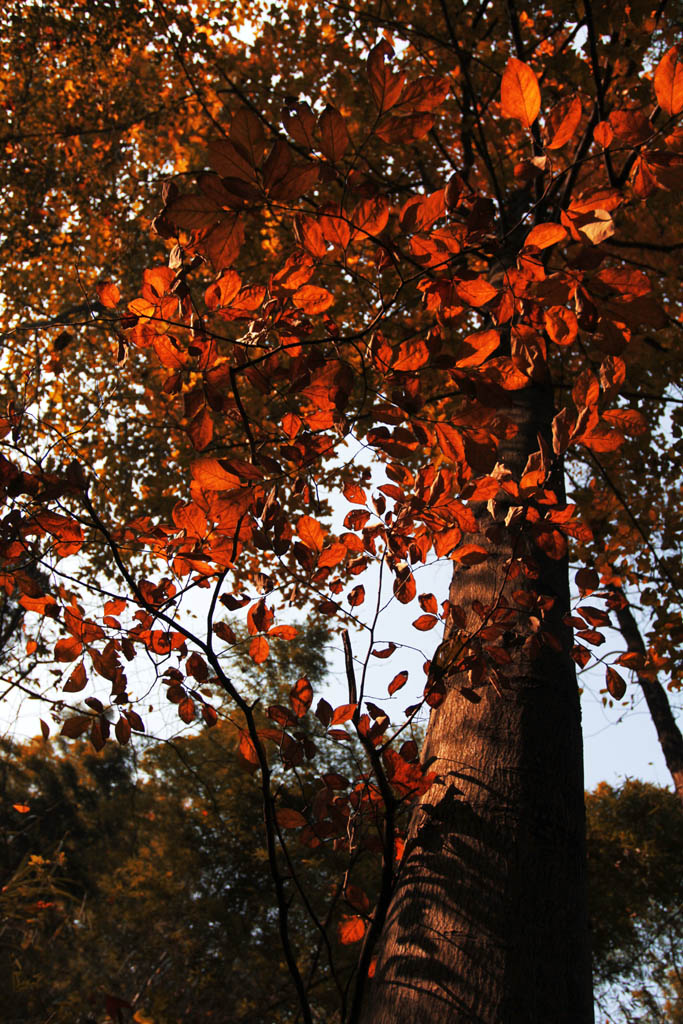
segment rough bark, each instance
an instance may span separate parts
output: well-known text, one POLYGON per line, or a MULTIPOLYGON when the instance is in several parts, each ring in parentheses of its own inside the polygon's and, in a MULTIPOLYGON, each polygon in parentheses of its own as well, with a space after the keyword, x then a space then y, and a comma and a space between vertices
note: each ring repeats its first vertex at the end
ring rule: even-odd
MULTIPOLYGON (((636 677, 641 687, 650 713, 668 769, 672 777, 676 794, 683 802, 683 737, 674 717, 666 691, 656 677, 650 677, 643 672, 637 672, 636 677)), ((616 598, 614 610, 623 636, 629 651, 638 653, 645 659, 647 652, 643 637, 623 591, 618 587, 611 587, 616 598)))
MULTIPOLYGON (((504 526, 506 507, 495 508, 496 527, 486 507, 478 513, 490 559, 476 567, 455 570, 450 601, 466 610, 468 633, 483 627, 475 602, 491 609, 513 601, 513 590, 554 598, 537 635, 538 623, 522 612, 503 638, 511 660, 504 668, 507 683, 498 694, 491 684, 477 689, 478 703, 462 694, 469 681, 444 669, 448 684, 446 700, 431 715, 424 752, 439 777, 417 807, 378 955, 373 981, 362 1018, 363 1024, 451 1024, 456 1021, 486 1024, 588 1024, 593 1021, 585 866, 582 745, 578 691, 571 654, 571 635, 561 620, 568 608, 567 561, 547 558, 537 549, 528 524, 504 526), (538 576, 513 568, 534 557, 538 576), (542 640, 544 631, 554 638, 557 649, 542 640)), ((553 410, 550 390, 535 386, 513 394, 507 414, 517 423, 518 435, 500 451, 506 465, 518 480, 529 454, 538 448, 537 434, 548 435, 553 410)), ((454 645, 446 635, 437 664, 454 645)))

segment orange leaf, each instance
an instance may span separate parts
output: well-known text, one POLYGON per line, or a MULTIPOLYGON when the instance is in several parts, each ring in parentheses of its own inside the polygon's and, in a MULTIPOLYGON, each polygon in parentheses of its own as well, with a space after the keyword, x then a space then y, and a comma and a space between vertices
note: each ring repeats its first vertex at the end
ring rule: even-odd
POLYGON ((324 539, 324 531, 318 522, 312 516, 304 515, 299 520, 297 524, 297 533, 305 545, 311 549, 320 552, 322 551, 324 539))
POLYGON ((393 589, 394 594, 400 602, 406 604, 413 600, 416 594, 416 587, 414 577, 409 570, 398 574, 397 578, 394 580, 393 589))
POLYGON ((594 137, 596 142, 605 149, 609 147, 613 139, 614 135, 613 129, 609 122, 605 121, 601 121, 594 127, 594 137))
POLYGON ((55 660, 65 662, 73 661, 81 654, 82 648, 82 642, 75 637, 68 637, 56 641, 54 652, 55 660))
POLYGON ((12 805, 14 810, 21 814, 25 814, 30 812, 30 805, 21 804, 17 803, 12 805))
POLYGON ((254 637, 251 642, 249 649, 249 655, 256 664, 261 664, 267 659, 269 652, 269 645, 266 637, 260 635, 254 637))
POLYGON ((436 423, 435 427, 437 439, 440 448, 444 455, 448 460, 457 464, 464 464, 466 461, 466 454, 463 440, 460 432, 448 424, 440 423, 436 423))
POLYGON ((392 365, 392 370, 404 372, 412 372, 418 369, 427 363, 429 359, 429 351, 424 341, 420 340, 403 342, 398 349, 398 358, 392 365))
POLYGON ((554 343, 563 346, 568 346, 574 341, 578 333, 578 322, 574 312, 564 307, 558 306, 547 310, 544 315, 544 324, 547 334, 554 343))
POLYGON ((660 62, 655 72, 654 85, 657 101, 664 112, 670 116, 678 115, 683 109, 683 65, 676 47, 672 47, 660 62))
POLYGON ((213 491, 225 491, 234 489, 240 486, 240 480, 238 476, 225 470, 216 458, 203 458, 192 463, 191 470, 193 479, 202 489, 213 491))
POLYGON ((535 120, 540 110, 541 95, 536 76, 528 65, 514 58, 510 58, 502 78, 501 87, 501 110, 504 117, 513 118, 520 121, 524 127, 529 128, 535 120))
POLYGON ((492 299, 497 295, 497 290, 484 278, 478 277, 472 280, 454 280, 456 292, 461 301, 475 308, 483 305, 492 299))
POLYGON ((241 764, 248 771, 254 773, 259 767, 259 759, 255 748, 250 738, 247 733, 242 731, 237 753, 241 764))
POLYGON ((361 941, 365 934, 366 928, 366 924, 360 916, 355 916, 351 917, 344 917, 339 923, 338 929, 340 942, 343 944, 352 944, 361 941))
POLYGON ((117 285, 109 281, 98 284, 96 288, 99 300, 102 305, 107 308, 112 309, 116 307, 120 300, 120 291, 117 285))
POLYGON ((314 315, 322 312, 331 306, 334 301, 333 295, 326 289, 322 287, 307 284, 298 289, 294 294, 293 298, 301 310, 308 315, 314 315))
POLYGON ((541 249, 547 248, 563 240, 567 237, 567 230, 559 224, 555 223, 542 223, 535 226, 527 236, 523 247, 535 246, 541 249))
POLYGON ((482 364, 494 350, 500 346, 500 336, 496 330, 480 331, 467 336, 462 343, 462 354, 455 364, 459 368, 475 367, 482 364))
POLYGON ((348 501, 355 504, 364 505, 366 504, 367 500, 365 492, 358 485, 349 483, 344 486, 343 494, 348 501))
POLYGON ((327 567, 333 567, 339 564, 346 557, 347 549, 343 544, 336 542, 323 550, 318 560, 318 565, 320 568, 327 567))
POLYGON ((312 688, 307 678, 301 677, 291 690, 289 695, 291 704, 295 715, 300 718, 306 714, 311 705, 313 694, 312 688))
POLYGON ((363 585, 358 585, 352 589, 348 596, 348 600, 351 607, 355 607, 363 603, 365 598, 365 590, 363 585))
POLYGON ((581 120, 582 110, 581 102, 578 96, 573 96, 568 104, 564 101, 553 109, 558 112, 558 119, 554 118, 552 110, 550 116, 550 122, 556 126, 551 140, 546 144, 546 149, 552 150, 560 148, 572 139, 581 120))
POLYGON ((358 705, 354 703, 339 706, 334 710, 329 724, 333 726, 345 723, 352 719, 358 705))
POLYGON ((268 635, 281 639, 288 640, 292 640, 298 635, 298 631, 296 627, 289 625, 279 625, 271 627, 268 631, 268 635))

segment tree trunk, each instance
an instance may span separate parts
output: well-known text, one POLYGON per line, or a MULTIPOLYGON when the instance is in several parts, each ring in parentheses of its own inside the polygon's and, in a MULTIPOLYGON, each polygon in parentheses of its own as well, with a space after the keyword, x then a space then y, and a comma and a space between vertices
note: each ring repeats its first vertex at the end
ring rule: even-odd
MULTIPOLYGON (((659 741, 666 763, 672 777, 676 794, 683 802, 683 737, 674 717, 666 691, 656 677, 651 678, 643 672, 637 672, 637 678, 643 692, 659 741)), ((622 589, 615 586, 612 589, 616 599, 614 608, 621 631, 629 651, 634 652, 646 657, 646 647, 637 623, 622 589)))
MULTIPOLYGON (((579 698, 571 652, 571 634, 561 619, 568 609, 567 560, 547 558, 534 543, 529 523, 503 525, 508 509, 502 506, 478 509, 480 532, 471 540, 490 549, 489 559, 468 569, 456 567, 449 598, 466 612, 468 634, 494 624, 504 604, 517 608, 501 639, 483 634, 483 655, 491 644, 504 647, 510 658, 497 685, 480 685, 447 669, 461 645, 447 635, 433 664, 442 664, 448 693, 442 705, 432 713, 423 754, 439 777, 417 806, 388 916, 380 941, 374 977, 361 1019, 366 1024, 452 1024, 457 1021, 487 1024, 588 1024, 593 1021, 586 886, 582 750, 579 698), (538 612, 519 609, 538 599, 548 607, 539 628, 538 612), (488 619, 477 612, 477 602, 489 609, 488 619), (534 559, 537 571, 526 569, 534 559)), ((505 396, 511 407, 504 410, 519 428, 515 438, 502 444, 499 456, 518 481, 530 453, 538 449, 537 434, 548 437, 553 414, 551 389, 535 386, 505 396)))

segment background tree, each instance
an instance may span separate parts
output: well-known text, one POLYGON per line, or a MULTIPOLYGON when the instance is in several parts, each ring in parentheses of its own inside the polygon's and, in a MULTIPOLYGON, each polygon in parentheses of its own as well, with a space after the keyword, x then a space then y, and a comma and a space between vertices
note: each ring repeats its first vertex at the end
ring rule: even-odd
POLYGON ((625 1021, 680 1022, 683 1010, 681 983, 683 924, 680 859, 683 819, 675 794, 632 779, 616 789, 602 783, 587 799, 588 840, 594 963, 597 991, 598 1019, 625 1021))

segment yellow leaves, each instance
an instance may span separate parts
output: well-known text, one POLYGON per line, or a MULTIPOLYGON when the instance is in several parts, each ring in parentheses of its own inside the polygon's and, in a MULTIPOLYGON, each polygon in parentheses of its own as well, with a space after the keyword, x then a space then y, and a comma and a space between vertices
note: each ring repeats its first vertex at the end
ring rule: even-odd
POLYGON ((669 116, 675 116, 683 110, 683 65, 677 47, 672 47, 660 62, 655 72, 654 85, 657 100, 662 110, 669 116))
POLYGON ((501 111, 504 117, 513 118, 519 121, 526 128, 530 128, 538 115, 540 108, 541 95, 536 75, 528 65, 514 58, 510 58, 503 74, 501 85, 501 111))

